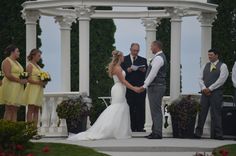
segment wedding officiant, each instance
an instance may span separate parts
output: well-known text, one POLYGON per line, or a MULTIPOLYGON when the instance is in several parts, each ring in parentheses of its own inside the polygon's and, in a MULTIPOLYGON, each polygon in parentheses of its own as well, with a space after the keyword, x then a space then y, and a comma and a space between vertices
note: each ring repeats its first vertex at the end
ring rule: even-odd
MULTIPOLYGON (((126 80, 131 84, 138 87, 142 86, 144 83, 147 67, 147 60, 144 58, 138 55, 139 53, 140 47, 138 43, 132 43, 130 49, 130 54, 126 56, 125 55, 124 61, 121 65, 121 66, 126 73, 126 80)), ((129 104, 130 110, 131 124, 131 128, 133 132, 140 132, 144 131, 145 115, 145 102, 146 92, 141 93, 139 94, 134 92, 134 91, 127 89, 126 95, 128 106, 129 104)))

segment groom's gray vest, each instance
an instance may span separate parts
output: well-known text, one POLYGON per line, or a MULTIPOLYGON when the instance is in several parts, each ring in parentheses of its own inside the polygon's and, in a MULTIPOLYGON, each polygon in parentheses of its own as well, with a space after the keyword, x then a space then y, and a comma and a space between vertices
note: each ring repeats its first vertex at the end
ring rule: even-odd
MULTIPOLYGON (((209 61, 205 66, 205 67, 203 71, 203 79, 204 83, 207 88, 211 86, 212 84, 216 82, 220 75, 220 70, 221 66, 223 63, 219 61, 216 65, 216 70, 215 68, 212 72, 211 70, 210 72, 211 64, 209 61)), ((223 89, 223 86, 219 86, 221 87, 217 88, 217 90, 219 89, 223 89)))
POLYGON ((153 81, 152 81, 150 85, 157 85, 157 84, 161 85, 165 85, 166 83, 166 78, 167 66, 167 62, 165 54, 163 52, 159 54, 154 57, 151 61, 148 67, 146 74, 146 78, 147 78, 152 68, 151 62, 152 62, 154 58, 155 60, 155 57, 159 56, 163 58, 164 62, 164 64, 159 70, 156 76, 153 81))

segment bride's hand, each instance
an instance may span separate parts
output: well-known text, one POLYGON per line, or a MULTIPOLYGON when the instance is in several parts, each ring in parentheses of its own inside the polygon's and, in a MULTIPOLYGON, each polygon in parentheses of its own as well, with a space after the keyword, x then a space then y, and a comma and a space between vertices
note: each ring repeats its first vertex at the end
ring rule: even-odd
POLYGON ((133 91, 137 93, 141 93, 142 92, 141 87, 134 87, 133 91))

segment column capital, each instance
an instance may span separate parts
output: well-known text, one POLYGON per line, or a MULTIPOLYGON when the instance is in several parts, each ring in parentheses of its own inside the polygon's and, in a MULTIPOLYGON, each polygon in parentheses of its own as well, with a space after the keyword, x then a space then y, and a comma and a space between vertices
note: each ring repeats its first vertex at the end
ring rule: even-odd
POLYGON ((166 8, 166 13, 170 13, 169 14, 171 18, 171 23, 173 21, 178 22, 182 22, 182 18, 187 12, 187 8, 177 7, 173 7, 169 8, 166 8))
POLYGON ((201 26, 206 26, 211 27, 213 22, 214 22, 214 21, 216 17, 216 13, 201 13, 197 18, 201 24, 201 26))
POLYGON ((60 27, 60 29, 71 30, 71 27, 72 23, 76 21, 76 17, 70 16, 56 16, 55 18, 55 22, 58 23, 59 23, 60 27))
POLYGON ((37 24, 37 21, 40 17, 40 12, 37 10, 22 10, 22 14, 21 17, 25 20, 25 24, 37 24))
POLYGON ((95 11, 95 7, 88 6, 82 5, 78 5, 80 6, 74 6, 76 13, 77 16, 79 20, 90 20, 90 16, 95 12, 94 9, 95 11))
POLYGON ((156 31, 156 27, 160 25, 161 23, 160 19, 161 20, 162 19, 156 18, 142 18, 141 21, 142 19, 142 23, 146 29, 146 31, 156 31))

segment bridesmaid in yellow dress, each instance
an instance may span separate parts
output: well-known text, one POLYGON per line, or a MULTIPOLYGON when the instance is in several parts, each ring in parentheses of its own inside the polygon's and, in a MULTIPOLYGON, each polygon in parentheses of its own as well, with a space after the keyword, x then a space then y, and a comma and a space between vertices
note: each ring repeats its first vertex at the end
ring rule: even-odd
POLYGON ((2 70, 5 76, 2 81, 2 87, 1 85, 2 93, 2 99, 4 104, 6 104, 5 107, 5 111, 4 118, 5 120, 16 121, 17 119, 17 110, 19 105, 23 104, 22 99, 23 94, 24 90, 24 86, 27 82, 27 80, 19 78, 20 74, 25 71, 24 70, 20 63, 16 60, 19 59, 20 55, 19 49, 14 45, 10 45, 6 48, 5 53, 7 57, 3 60, 2 65, 2 70))
POLYGON ((29 74, 28 83, 24 92, 23 98, 25 105, 26 103, 28 107, 27 116, 27 121, 30 122, 34 122, 36 126, 38 122, 38 116, 39 110, 43 103, 43 86, 47 85, 42 81, 39 79, 39 75, 42 71, 38 64, 41 58, 41 51, 37 49, 32 49, 28 57, 28 60, 29 62, 26 68, 26 70, 29 74))

